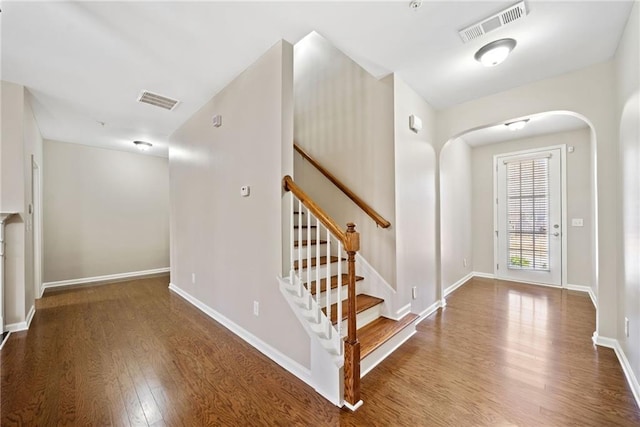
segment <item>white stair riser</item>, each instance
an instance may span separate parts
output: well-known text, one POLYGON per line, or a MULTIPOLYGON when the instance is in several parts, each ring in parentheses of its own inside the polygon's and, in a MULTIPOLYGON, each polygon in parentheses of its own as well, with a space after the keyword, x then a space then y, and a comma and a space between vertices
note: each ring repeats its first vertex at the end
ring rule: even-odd
POLYGON ((395 335, 361 361, 361 378, 368 374, 371 370, 387 357, 401 345, 414 335, 416 331, 415 323, 413 323, 404 328, 404 329, 395 335))
MULTIPOLYGON (((331 289, 330 301, 332 305, 337 302, 338 294, 339 291, 337 287, 336 289, 331 289)), ((347 298, 348 288, 346 280, 341 288, 340 296, 343 301, 347 298)), ((323 308, 326 307, 326 301, 327 295, 326 291, 320 293, 319 305, 323 308)), ((356 294, 359 294, 358 289, 358 282, 356 282, 356 294)))
MULTIPOLYGON (((357 330, 377 319, 381 316, 382 307, 382 303, 357 314, 356 319, 356 324, 357 330)), ((348 323, 345 319, 342 323, 342 330, 341 332, 342 336, 346 336, 348 331, 348 323)), ((346 301, 343 301, 343 304, 346 304, 346 301)))
MULTIPOLYGON (((320 274, 320 279, 326 278, 327 270, 328 266, 327 264, 317 267, 310 267, 310 274, 309 281, 316 281, 316 270, 319 270, 320 274)), ((338 263, 330 263, 331 269, 331 275, 338 275, 338 263)), ((300 273, 296 270, 296 274, 299 275, 306 283, 307 273, 307 269, 303 269, 300 273)), ((347 262, 343 260, 342 265, 342 273, 347 275, 347 262)))
MULTIPOLYGON (((320 245, 316 245, 304 246, 294 249, 294 255, 297 260, 299 256, 306 260, 308 252, 314 259, 317 254, 319 250, 321 256, 325 256, 327 251, 325 243, 320 245)), ((313 236, 312 240, 316 238, 313 236)))

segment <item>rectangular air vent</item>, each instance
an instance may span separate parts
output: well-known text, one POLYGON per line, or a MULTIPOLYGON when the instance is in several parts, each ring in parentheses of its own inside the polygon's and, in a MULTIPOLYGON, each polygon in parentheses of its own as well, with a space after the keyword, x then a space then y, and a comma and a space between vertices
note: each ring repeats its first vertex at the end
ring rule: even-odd
POLYGON ((160 95, 147 91, 143 91, 138 98, 138 101, 159 107, 165 109, 169 110, 173 110, 179 102, 179 101, 160 95))
POLYGON ((465 43, 478 38, 492 31, 505 25, 520 19, 527 15, 528 12, 526 7, 525 1, 520 2, 477 23, 458 31, 460 36, 465 43))

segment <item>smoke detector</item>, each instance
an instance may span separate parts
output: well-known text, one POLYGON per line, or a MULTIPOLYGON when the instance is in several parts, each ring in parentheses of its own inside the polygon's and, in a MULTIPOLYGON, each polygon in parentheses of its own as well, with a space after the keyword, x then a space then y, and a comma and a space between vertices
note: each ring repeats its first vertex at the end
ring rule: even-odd
POLYGON ((137 100, 140 102, 145 103, 162 108, 168 110, 173 110, 177 105, 180 101, 147 91, 142 91, 137 100))
POLYGON ((528 12, 525 1, 521 1, 481 21, 459 31, 459 34, 463 41, 465 43, 469 42, 497 29, 513 22, 521 19, 526 16, 528 12))

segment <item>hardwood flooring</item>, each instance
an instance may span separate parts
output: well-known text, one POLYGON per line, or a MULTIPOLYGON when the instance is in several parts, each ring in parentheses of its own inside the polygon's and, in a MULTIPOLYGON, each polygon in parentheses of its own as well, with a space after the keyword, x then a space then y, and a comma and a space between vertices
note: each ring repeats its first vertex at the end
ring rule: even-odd
POLYGON ((169 280, 164 277, 134 281, 49 292, 40 301, 30 331, 12 334, 1 352, 1 426, 104 425, 199 426, 334 425, 417 426, 520 425, 524 426, 569 425, 591 426, 640 425, 640 414, 613 350, 594 347, 591 342, 595 313, 588 296, 580 293, 476 278, 449 296, 447 308, 419 323, 417 334, 362 380, 363 407, 354 413, 334 407, 306 385, 166 288, 169 280))

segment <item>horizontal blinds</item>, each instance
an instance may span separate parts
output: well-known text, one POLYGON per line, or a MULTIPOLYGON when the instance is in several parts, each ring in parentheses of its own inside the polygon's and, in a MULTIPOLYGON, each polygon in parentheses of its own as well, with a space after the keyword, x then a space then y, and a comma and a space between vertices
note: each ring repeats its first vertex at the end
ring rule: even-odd
POLYGON ((508 264, 509 269, 549 270, 549 156, 506 162, 507 178, 508 264))

